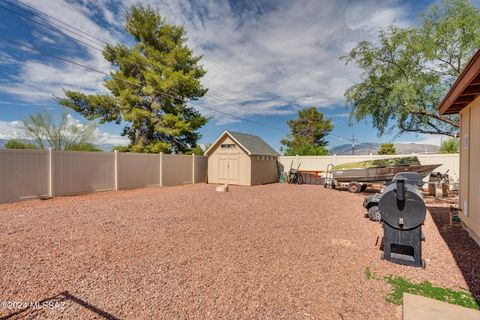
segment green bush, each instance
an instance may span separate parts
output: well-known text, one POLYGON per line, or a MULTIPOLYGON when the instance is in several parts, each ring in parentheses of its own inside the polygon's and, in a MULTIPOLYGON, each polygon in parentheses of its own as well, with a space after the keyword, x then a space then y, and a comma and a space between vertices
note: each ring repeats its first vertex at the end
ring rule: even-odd
POLYGON ((11 139, 6 142, 4 146, 7 149, 37 149, 37 147, 32 143, 21 141, 22 140, 11 139))

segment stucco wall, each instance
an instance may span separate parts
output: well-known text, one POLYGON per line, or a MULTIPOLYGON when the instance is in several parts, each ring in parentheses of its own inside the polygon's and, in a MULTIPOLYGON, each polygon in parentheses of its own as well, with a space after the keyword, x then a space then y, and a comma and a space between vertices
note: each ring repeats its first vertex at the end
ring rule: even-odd
POLYGON ((208 183, 217 183, 222 184, 226 183, 240 185, 251 185, 251 165, 250 158, 245 151, 227 136, 220 141, 218 143, 216 147, 210 151, 208 158, 208 183), (221 160, 224 159, 237 159, 238 180, 228 179, 223 179, 220 174, 221 160), (222 149, 220 144, 235 144, 236 148, 226 149, 222 149))
POLYGON ((471 231, 480 237, 480 189, 479 185, 480 177, 480 125, 480 98, 476 98, 468 107, 463 109, 461 113, 461 127, 460 172, 460 205, 463 211, 462 220, 471 231))

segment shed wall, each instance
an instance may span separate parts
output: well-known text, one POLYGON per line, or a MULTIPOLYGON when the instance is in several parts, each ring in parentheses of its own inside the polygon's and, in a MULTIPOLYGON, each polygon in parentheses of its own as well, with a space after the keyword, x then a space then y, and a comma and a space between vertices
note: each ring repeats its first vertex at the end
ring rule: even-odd
POLYGON ((240 185, 251 185, 251 163, 250 158, 244 150, 227 136, 219 142, 215 148, 210 153, 208 157, 208 182, 222 184, 226 183, 240 185), (238 158, 238 181, 222 179, 220 173, 221 159, 224 158, 238 158), (220 144, 235 144, 237 148, 227 149, 222 149, 220 144))
POLYGON ((265 156, 251 156, 251 185, 257 185, 278 182, 278 177, 277 162, 276 157, 268 156, 269 160, 264 160, 265 156))

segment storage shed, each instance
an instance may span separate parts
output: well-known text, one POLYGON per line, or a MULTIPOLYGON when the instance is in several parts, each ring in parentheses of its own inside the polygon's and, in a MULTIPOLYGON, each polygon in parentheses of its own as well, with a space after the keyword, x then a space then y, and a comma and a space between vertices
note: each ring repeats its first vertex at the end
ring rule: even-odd
POLYGON ((258 136, 237 132, 229 131, 225 131, 212 145, 205 153, 208 157, 208 182, 211 183, 242 185, 250 186, 276 182, 278 181, 277 160, 279 154, 274 149, 258 136))
POLYGON ((439 108, 440 115, 456 114, 460 114, 460 207, 462 210, 461 221, 474 239, 480 244, 480 166, 479 164, 480 154, 480 50, 479 49, 467 65, 445 97, 439 108))

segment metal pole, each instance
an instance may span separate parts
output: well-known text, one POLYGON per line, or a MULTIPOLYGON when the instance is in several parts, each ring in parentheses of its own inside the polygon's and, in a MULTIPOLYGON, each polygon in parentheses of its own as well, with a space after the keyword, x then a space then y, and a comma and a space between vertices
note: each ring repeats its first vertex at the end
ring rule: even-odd
POLYGON ((352 155, 355 155, 355 139, 353 134, 352 137, 352 155))

